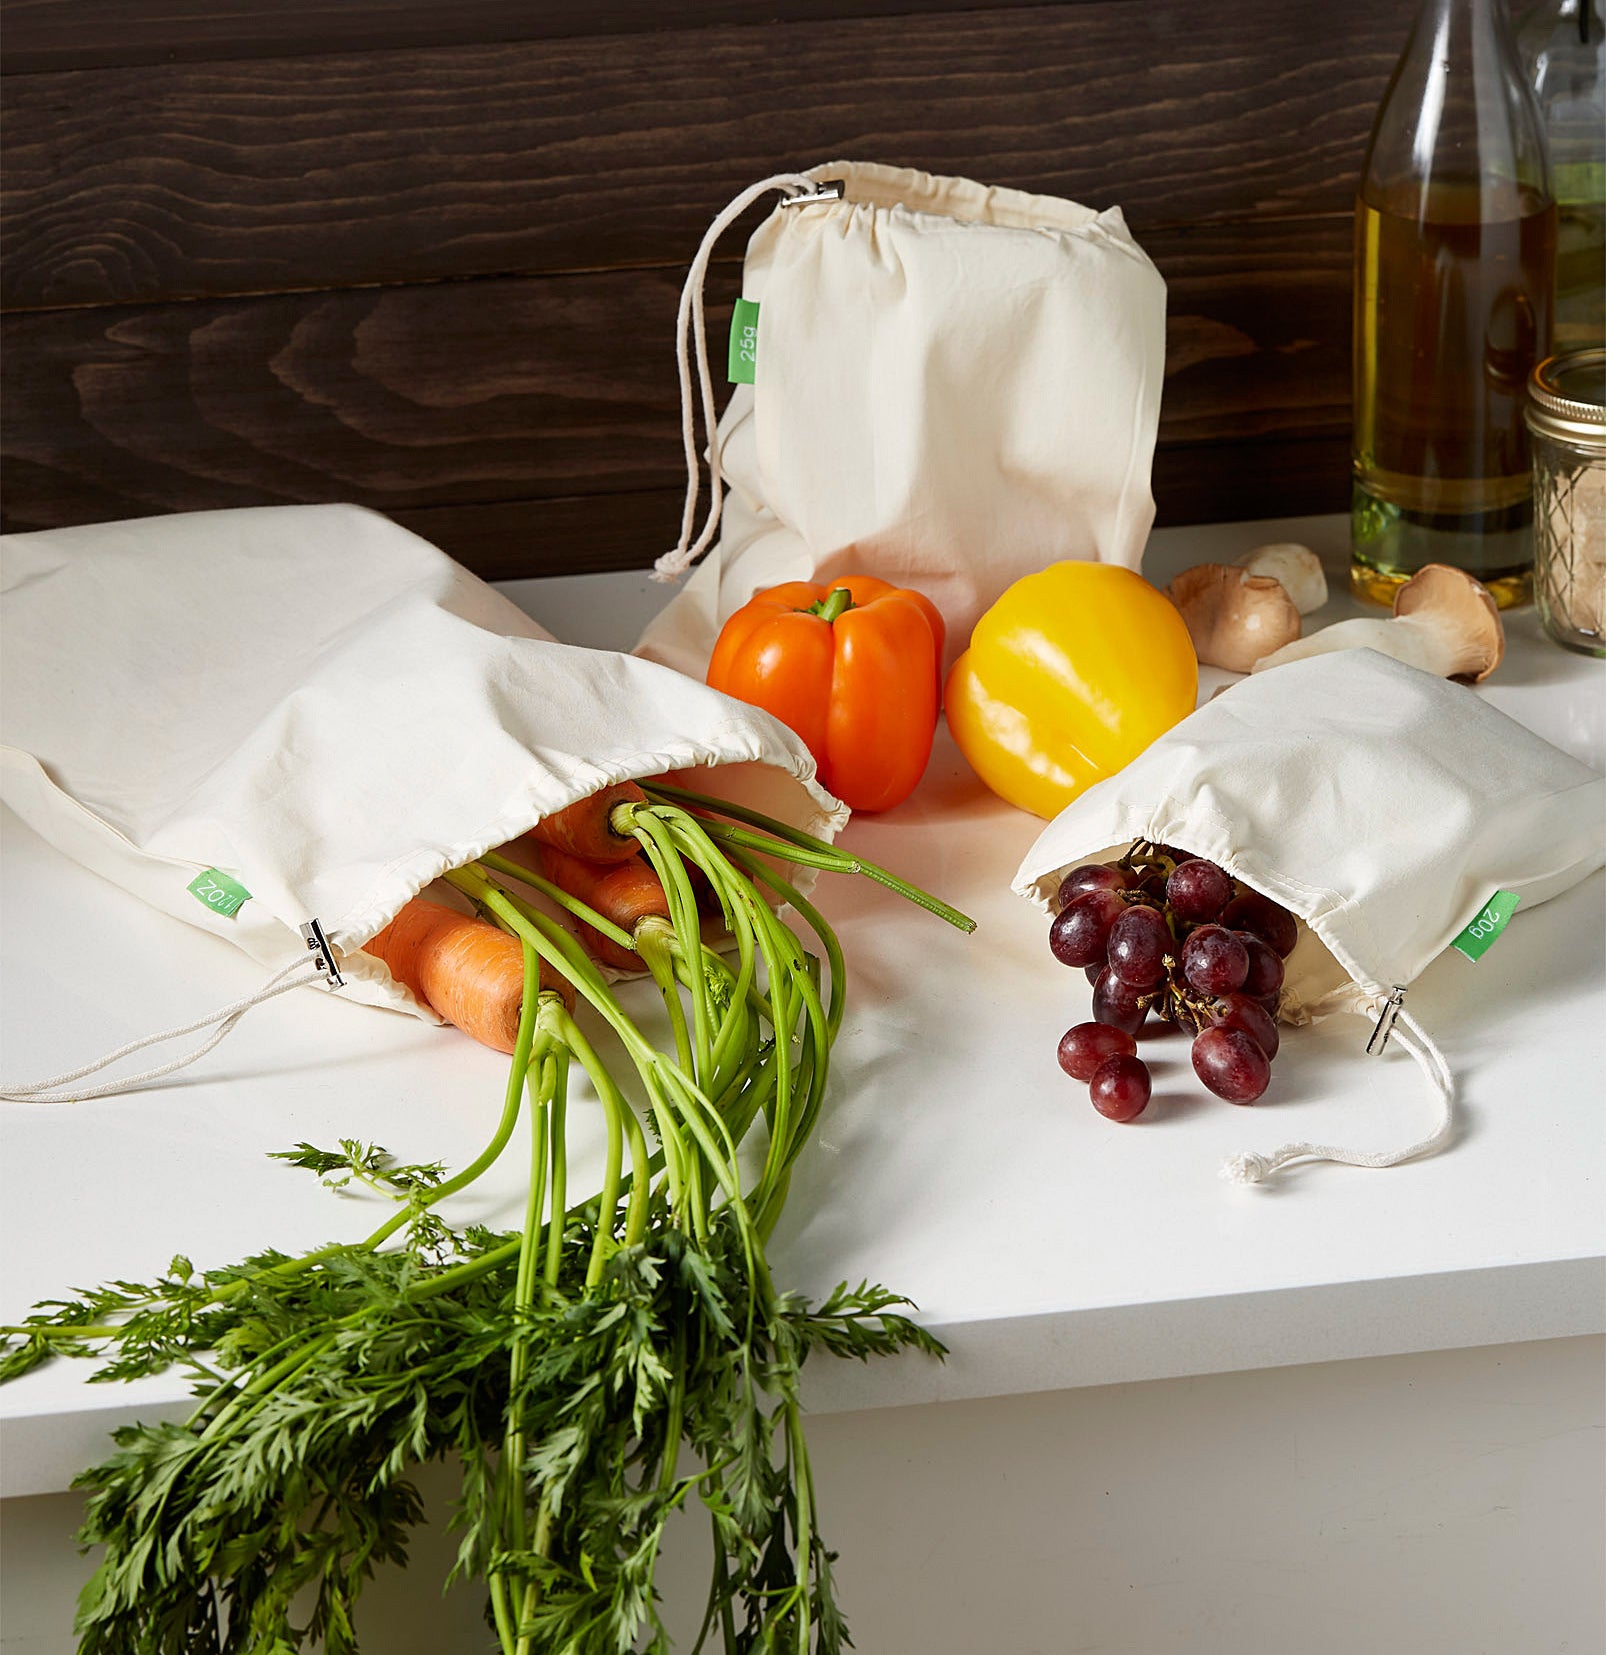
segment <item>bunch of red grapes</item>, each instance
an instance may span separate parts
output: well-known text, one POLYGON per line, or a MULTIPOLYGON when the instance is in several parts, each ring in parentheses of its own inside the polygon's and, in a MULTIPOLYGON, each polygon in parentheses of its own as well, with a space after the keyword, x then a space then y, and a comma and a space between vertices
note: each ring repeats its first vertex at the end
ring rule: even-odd
POLYGON ((1191 1033, 1194 1073, 1211 1092, 1233 1103, 1251 1104, 1265 1092, 1279 1044, 1276 1017, 1286 958, 1296 942, 1296 920, 1285 908, 1237 882, 1218 864, 1169 847, 1139 841, 1114 863, 1078 866, 1061 881, 1049 934, 1050 949, 1064 965, 1083 968, 1093 987, 1093 1021, 1074 1026, 1060 1039, 1058 1057, 1064 1072, 1089 1084, 1093 1107, 1113 1121, 1131 1121, 1145 1110, 1152 1090, 1149 1068, 1137 1055, 1137 1034, 1149 1017, 1191 1033))

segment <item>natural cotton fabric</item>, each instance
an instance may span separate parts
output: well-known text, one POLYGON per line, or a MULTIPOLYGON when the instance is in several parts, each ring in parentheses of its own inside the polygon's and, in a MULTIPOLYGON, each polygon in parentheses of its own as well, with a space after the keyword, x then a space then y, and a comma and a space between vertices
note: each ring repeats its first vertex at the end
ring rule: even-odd
MULTIPOLYGON (((950 658, 962 649, 978 616, 1014 579, 1059 559, 1099 559, 1138 568, 1154 511, 1149 482, 1164 365, 1164 283, 1114 207, 1100 212, 1068 201, 875 164, 832 161, 797 177, 844 182, 842 201, 777 207, 750 238, 743 275, 743 298, 760 303, 754 383, 735 387, 711 445, 711 464, 727 484, 720 541, 643 638, 639 652, 700 677, 724 620, 759 589, 784 581, 868 573, 924 592, 948 622, 950 658)), ((688 555, 661 558, 659 570, 677 574, 688 555)))
MULTIPOLYGON (((1120 772, 1075 799, 1040 835, 1018 869, 1013 888, 1047 909, 1064 872, 1110 848, 1143 838, 1209 858, 1295 914, 1309 929, 1287 963, 1283 1016, 1298 1022, 1344 1010, 1379 1018, 1395 989, 1406 989, 1501 889, 1520 897, 1516 917, 1572 887, 1606 862, 1606 780, 1462 687, 1365 649, 1316 656, 1243 679, 1205 704, 1120 772)), ((1444 1141, 1448 1117, 1441 1130, 1406 1152, 1358 1154, 1305 1144, 1231 1164, 1232 1175, 1258 1179, 1273 1165, 1305 1156, 1384 1166, 1444 1141)), ((1401 1037, 1443 1089, 1447 1107, 1449 1075, 1437 1076, 1431 1041, 1401 1037)))
POLYGON ((225 938, 265 965, 282 969, 308 956, 299 925, 316 917, 341 958, 347 997, 432 1017, 360 949, 410 898, 446 871, 518 836, 541 818, 609 783, 718 765, 716 789, 829 838, 846 814, 812 779, 815 765, 801 742, 770 716, 645 660, 559 644, 511 603, 428 543, 371 511, 339 505, 249 509, 167 516, 0 539, 0 797, 52 845, 171 916, 225 938), (196 874, 215 867, 252 893, 233 918, 215 913, 186 889, 196 874))

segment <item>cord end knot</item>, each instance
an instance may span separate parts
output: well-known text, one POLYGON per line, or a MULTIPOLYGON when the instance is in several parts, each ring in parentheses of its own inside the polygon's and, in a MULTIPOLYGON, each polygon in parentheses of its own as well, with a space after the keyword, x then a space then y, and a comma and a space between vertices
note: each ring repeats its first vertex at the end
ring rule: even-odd
POLYGON ((1244 1152, 1228 1158, 1221 1167, 1219 1176, 1226 1181, 1241 1185, 1261 1184, 1273 1169, 1272 1163, 1267 1158, 1253 1152, 1244 1152))

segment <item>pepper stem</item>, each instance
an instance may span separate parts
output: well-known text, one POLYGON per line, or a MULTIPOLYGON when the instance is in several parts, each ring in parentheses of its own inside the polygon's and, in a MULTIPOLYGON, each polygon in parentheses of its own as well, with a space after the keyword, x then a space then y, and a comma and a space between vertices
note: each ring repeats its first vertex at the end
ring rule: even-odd
POLYGON ((844 587, 838 587, 831 590, 825 598, 809 606, 800 612, 816 615, 828 624, 833 623, 844 613, 854 607, 853 599, 850 591, 844 587))

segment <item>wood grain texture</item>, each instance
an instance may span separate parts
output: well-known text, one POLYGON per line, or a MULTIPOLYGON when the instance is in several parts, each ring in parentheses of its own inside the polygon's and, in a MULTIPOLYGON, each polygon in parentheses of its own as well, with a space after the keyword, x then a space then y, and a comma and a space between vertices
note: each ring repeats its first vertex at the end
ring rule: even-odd
MULTIPOLYGON (((317 7, 311 0, 5 0, 5 260, 0 272, 6 399, 0 411, 0 491, 7 527, 22 529, 171 510, 349 498, 387 510, 484 572, 504 575, 646 564, 674 535, 683 480, 671 334, 680 278, 707 221, 736 190, 766 172, 854 154, 1122 207, 1168 282, 1167 373, 1154 485, 1162 522, 1332 509, 1344 503, 1349 415, 1350 198, 1368 123, 1405 29, 1411 1, 1199 0, 599 0, 587 9, 491 0, 347 0, 317 7)), ((724 243, 708 289, 716 341, 735 293, 745 224, 724 243)))
MULTIPOLYGON (((16 527, 156 511, 347 498, 388 511, 674 488, 684 482, 672 345, 678 273, 640 270, 133 307, 20 313, 4 318, 4 349, 12 368, 0 431, 7 522, 16 527)), ((1169 349, 1160 438, 1163 448, 1335 436, 1348 429, 1348 219, 1322 218, 1269 225, 1210 225, 1156 233, 1151 250, 1169 280, 1169 349)), ((728 268, 713 283, 710 332, 722 341, 737 278, 728 268)))
POLYGON ((36 308, 685 263, 711 215, 742 185, 778 169, 855 154, 1123 207, 1138 232, 1207 220, 1263 219, 1347 211, 1369 121, 1403 31, 1401 0, 1355 0, 1323 9, 1302 0, 1085 0, 1077 5, 674 30, 639 36, 530 41, 10 77, 5 101, 7 254, 0 293, 7 308, 36 308))
POLYGON ((592 0, 587 4, 533 4, 526 0, 316 0, 162 0, 6 0, 0 11, 4 24, 4 73, 15 74, 150 64, 315 55, 322 53, 645 33, 722 24, 755 25, 1041 5, 1042 0, 740 0, 592 0))
MULTIPOLYGON (((677 487, 648 490, 393 509, 387 514, 489 580, 642 568, 675 542, 683 496, 677 487)), ((1240 443, 1204 444, 1163 450, 1157 455, 1153 480, 1158 526, 1345 510, 1349 501, 1349 459, 1347 435, 1307 439, 1263 440, 1252 447, 1257 478, 1253 509, 1246 509, 1243 478, 1246 449, 1240 443)), ((91 493, 74 496, 75 511, 63 513, 64 523, 14 524, 16 531, 144 514, 108 498, 100 509, 91 493)))
POLYGON ((681 461, 672 345, 678 284, 672 272, 648 271, 333 292, 161 306, 23 313, 4 318, 4 353, 14 365, 3 415, 5 455, 35 468, 8 478, 6 511, 11 520, 34 517, 29 484, 48 469, 63 496, 82 484, 144 510, 201 509, 246 503, 348 499, 388 509, 411 504, 602 492, 670 483, 681 461))
MULTIPOLYGON (((393 517, 487 579, 519 578, 538 573, 576 573, 644 567, 675 541, 683 502, 679 488, 600 495, 419 508, 391 512, 393 517)), ((1350 490, 1348 433, 1307 439, 1264 439, 1248 449, 1241 443, 1206 443, 1162 450, 1156 458, 1153 480, 1158 526, 1348 510, 1350 490), (1243 469, 1249 453, 1256 471, 1253 509, 1246 510, 1243 469)))

